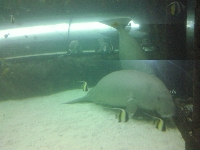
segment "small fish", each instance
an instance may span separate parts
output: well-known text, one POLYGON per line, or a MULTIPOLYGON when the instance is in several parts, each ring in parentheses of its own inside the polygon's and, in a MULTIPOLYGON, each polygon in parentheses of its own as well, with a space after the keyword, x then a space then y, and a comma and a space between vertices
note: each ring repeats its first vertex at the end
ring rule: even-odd
POLYGON ((171 90, 170 91, 171 94, 176 94, 176 90, 173 89, 171 90))
POLYGON ((162 119, 158 119, 155 121, 156 127, 156 128, 162 131, 165 131, 166 129, 165 123, 162 119))
POLYGON ((29 38, 27 37, 29 36, 25 35, 26 38, 29 38))
POLYGON ((15 23, 15 19, 13 15, 10 15, 11 19, 11 23, 15 24, 13 23, 15 23))
POLYGON ((88 87, 87 82, 83 81, 79 81, 77 82, 82 82, 83 84, 82 85, 83 91, 87 92, 88 91, 88 87))
POLYGON ((154 119, 154 124, 156 124, 156 128, 162 131, 165 131, 166 130, 166 126, 164 121, 161 119, 157 117, 153 116, 150 115, 143 112, 143 114, 144 114, 154 119))
POLYGON ((9 38, 7 37, 11 34, 8 33, 4 35, 5 38, 9 38))
POLYGON ((185 10, 186 6, 184 6, 181 2, 175 1, 166 6, 166 9, 167 13, 173 16, 177 16, 178 15, 182 13, 180 12, 183 12, 185 10))
POLYGON ((113 108, 111 109, 116 109, 120 110, 120 111, 119 115, 116 115, 116 118, 118 118, 118 122, 127 122, 129 118, 128 115, 128 113, 123 109, 117 108, 113 108))

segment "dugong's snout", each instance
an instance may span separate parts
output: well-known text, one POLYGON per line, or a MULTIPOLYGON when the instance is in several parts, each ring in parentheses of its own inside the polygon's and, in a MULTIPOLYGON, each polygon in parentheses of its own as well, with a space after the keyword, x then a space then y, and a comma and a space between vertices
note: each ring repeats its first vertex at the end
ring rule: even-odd
POLYGON ((174 100, 169 100, 171 101, 165 101, 165 103, 161 103, 163 104, 159 106, 161 107, 158 107, 157 112, 162 116, 160 117, 167 118, 172 118, 170 117, 174 116, 175 112, 175 105, 173 101, 174 100))

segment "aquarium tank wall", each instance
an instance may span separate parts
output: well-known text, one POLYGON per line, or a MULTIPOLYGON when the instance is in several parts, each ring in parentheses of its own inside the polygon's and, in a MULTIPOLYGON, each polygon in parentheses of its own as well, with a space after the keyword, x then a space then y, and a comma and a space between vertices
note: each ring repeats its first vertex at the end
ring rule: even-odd
MULTIPOLYGON (((34 143, 29 142, 32 136, 28 136, 27 141, 22 142, 6 135, 6 130, 10 135, 13 131, 6 128, 2 135, 5 135, 5 139, 0 134, 0 149, 14 149, 14 147, 30 149, 83 149, 136 149, 133 147, 144 149, 177 149, 197 150, 199 145, 199 122, 197 118, 199 110, 198 93, 199 82, 198 61, 198 36, 195 32, 196 21, 199 16, 199 2, 194 0, 166 0, 160 1, 154 0, 38 0, 0 0, 0 111, 0 121, 3 122, 2 129, 10 122, 18 120, 16 124, 21 124, 13 137, 17 137, 27 122, 27 130, 31 129, 31 124, 37 127, 30 131, 30 133, 37 133, 41 127, 41 134, 33 135, 34 143), (34 116, 38 125, 27 121, 29 109, 34 116), (145 137, 145 143, 143 147, 132 134, 145 137), (113 128, 113 133, 107 136, 102 122, 105 122, 105 126, 113 128), (141 127, 141 135, 127 126, 133 124, 136 128, 141 127), (158 136, 160 140, 153 146, 154 139, 147 139, 154 134, 158 136), (114 122, 108 116, 115 113, 118 123, 114 122), (125 137, 125 145, 118 145, 121 137, 125 137), (17 113, 27 119, 18 118, 13 115, 17 113), (41 114, 46 119, 42 122, 39 118, 41 114), (163 131, 165 140, 159 137, 163 131), (88 127, 92 132, 85 133, 88 127), (55 136, 49 138, 48 132, 55 136), (109 141, 114 137, 113 143, 104 141, 109 141), (150 121, 154 122, 151 129, 150 121), (149 130, 148 136, 143 135, 149 130), (100 133, 96 131, 98 126, 100 133), (168 144, 163 143, 166 139, 168 144), (171 133, 166 136, 166 132, 171 133), (82 113, 83 118, 79 117, 82 113), (44 141, 40 142, 41 137, 44 141)), ((25 134, 23 133, 20 138, 23 139, 25 134)))

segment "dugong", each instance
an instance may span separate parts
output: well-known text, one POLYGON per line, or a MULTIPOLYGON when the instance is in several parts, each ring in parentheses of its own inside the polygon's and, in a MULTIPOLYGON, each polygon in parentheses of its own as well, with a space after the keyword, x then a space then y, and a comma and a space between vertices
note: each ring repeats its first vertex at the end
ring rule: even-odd
POLYGON ((110 106, 112 107, 125 108, 129 115, 133 115, 136 111, 137 107, 138 108, 146 110, 158 111, 156 112, 162 116, 160 117, 173 117, 175 110, 175 106, 171 95, 166 87, 162 81, 156 77, 152 75, 142 72, 134 70, 122 70, 114 72, 107 75, 99 81, 95 87, 88 92, 86 96, 72 100, 66 103, 67 104, 77 103, 84 102, 92 102, 97 104, 110 106))
POLYGON ((101 21, 101 23, 105 24, 114 28, 118 31, 119 35, 119 56, 122 68, 125 70, 129 69, 132 70, 137 70, 145 72, 151 74, 155 74, 154 71, 150 65, 149 60, 148 62, 146 54, 141 45, 137 40, 128 34, 128 31, 125 30, 125 26, 132 20, 129 18, 117 18, 113 19, 101 21), (146 60, 146 61, 142 61, 145 60, 146 60))

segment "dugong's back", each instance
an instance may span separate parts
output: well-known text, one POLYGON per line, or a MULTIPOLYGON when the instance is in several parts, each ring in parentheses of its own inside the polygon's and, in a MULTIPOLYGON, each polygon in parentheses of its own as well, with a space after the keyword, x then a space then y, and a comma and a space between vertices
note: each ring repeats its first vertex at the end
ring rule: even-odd
MULTIPOLYGON (((143 108, 143 109, 156 110, 158 106, 156 105, 158 104, 157 99, 164 99, 162 103, 162 105, 168 104, 173 105, 172 99, 170 94, 169 92, 161 80, 160 81, 157 77, 145 73, 134 70, 121 70, 112 73, 106 76, 98 82, 98 83, 87 95, 88 98, 92 101, 96 103, 113 106, 126 107, 127 105, 127 101, 131 98, 133 98, 137 100, 137 106, 143 108)), ((160 106, 163 107, 167 107, 165 106, 160 106)))

